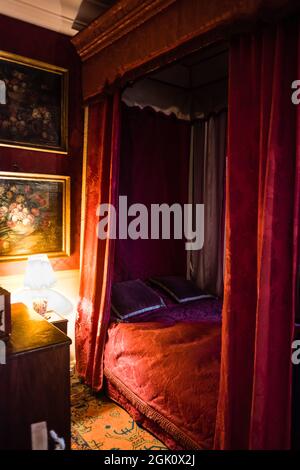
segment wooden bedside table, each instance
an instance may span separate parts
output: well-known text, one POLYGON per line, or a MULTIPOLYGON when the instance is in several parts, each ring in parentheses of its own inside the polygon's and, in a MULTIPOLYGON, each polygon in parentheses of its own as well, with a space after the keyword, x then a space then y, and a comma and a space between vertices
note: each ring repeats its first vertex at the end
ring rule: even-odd
POLYGON ((0 450, 28 450, 32 449, 31 434, 31 424, 43 422, 47 423, 48 439, 48 447, 50 451, 55 447, 49 432, 53 430, 65 440, 66 449, 70 449, 71 428, 70 411, 70 379, 69 366, 70 362, 69 349, 71 341, 65 334, 31 309, 22 304, 11 304, 12 320, 12 332, 7 344, 7 356, 6 364, 0 366, 0 450))
POLYGON ((49 322, 56 327, 61 331, 67 335, 67 330, 68 320, 56 312, 54 311, 50 311, 48 312, 47 312, 44 318, 49 322))

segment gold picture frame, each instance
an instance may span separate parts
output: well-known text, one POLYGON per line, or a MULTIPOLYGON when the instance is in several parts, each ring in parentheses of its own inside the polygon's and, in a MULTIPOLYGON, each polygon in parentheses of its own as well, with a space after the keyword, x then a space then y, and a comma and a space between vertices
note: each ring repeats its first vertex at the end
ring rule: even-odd
POLYGON ((37 151, 64 154, 68 154, 68 100, 69 74, 67 69, 0 50, 0 146, 18 148, 37 151))
POLYGON ((32 254, 44 253, 51 257, 62 257, 70 255, 70 184, 71 178, 67 176, 30 173, 0 172, 0 261, 12 261, 25 259, 32 254))

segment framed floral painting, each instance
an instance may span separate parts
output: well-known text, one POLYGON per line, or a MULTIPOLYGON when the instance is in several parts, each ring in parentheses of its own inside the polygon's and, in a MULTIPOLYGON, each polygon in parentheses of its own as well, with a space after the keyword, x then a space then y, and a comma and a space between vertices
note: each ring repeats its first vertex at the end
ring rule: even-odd
POLYGON ((70 177, 53 175, 16 173, 0 172, 0 261, 6 261, 27 258, 30 254, 45 253, 53 257, 68 256, 70 252, 70 177))
POLYGON ((67 107, 68 103, 68 71, 62 68, 5 52, 0 51, 0 146, 19 147, 27 149, 66 154, 68 137, 67 133, 68 125, 67 107))

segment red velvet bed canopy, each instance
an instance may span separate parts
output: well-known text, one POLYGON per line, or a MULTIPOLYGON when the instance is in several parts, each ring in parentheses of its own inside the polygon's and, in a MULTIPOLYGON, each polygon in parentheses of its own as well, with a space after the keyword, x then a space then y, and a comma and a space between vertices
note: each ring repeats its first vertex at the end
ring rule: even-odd
POLYGON ((98 202, 113 202, 118 194, 119 89, 129 81, 190 52, 220 40, 228 40, 235 33, 247 32, 246 39, 231 40, 230 62, 229 131, 226 230, 225 302, 223 312, 221 380, 215 446, 224 449, 285 449, 290 447, 291 367, 290 350, 293 333, 296 264, 298 257, 298 236, 300 173, 299 122, 296 109, 287 100, 289 91, 280 89, 283 78, 287 87, 297 72, 299 22, 282 26, 266 25, 272 20, 280 21, 295 9, 295 2, 287 0, 229 0, 225 1, 177 0, 122 0, 72 40, 83 61, 83 95, 86 103, 96 102, 89 106, 89 127, 87 135, 87 174, 89 186, 86 197, 87 214, 84 235, 79 312, 77 320, 77 364, 80 375, 97 391, 102 387, 101 369, 108 319, 114 245, 109 240, 99 242, 91 232, 98 202), (285 51, 291 51, 291 44, 295 50, 294 62, 284 62, 285 51), (250 33, 258 23, 264 24, 260 32, 250 33), (282 114, 290 127, 282 127, 282 114), (246 207, 248 212, 246 219, 243 211, 246 207))
POLYGON ((229 38, 234 32, 245 31, 259 21, 269 21, 299 9, 295 0, 211 0, 207 2, 196 0, 119 0, 115 5, 72 39, 74 45, 83 62, 83 97, 85 101, 95 97, 99 97, 111 85, 120 86, 135 78, 143 76, 147 72, 171 62, 206 45, 229 38))

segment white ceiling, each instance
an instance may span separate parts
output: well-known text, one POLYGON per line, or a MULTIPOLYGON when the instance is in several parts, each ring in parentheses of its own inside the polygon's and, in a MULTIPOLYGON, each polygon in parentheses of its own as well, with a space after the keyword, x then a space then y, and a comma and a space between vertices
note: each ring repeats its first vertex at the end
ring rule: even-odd
POLYGON ((30 23, 52 30, 71 36, 75 35, 78 30, 82 29, 94 19, 105 11, 117 1, 115 0, 0 0, 0 14, 15 18, 30 23))

